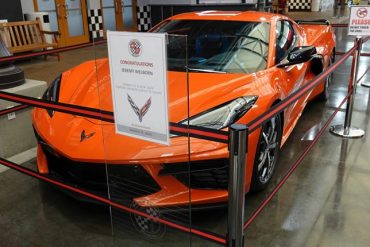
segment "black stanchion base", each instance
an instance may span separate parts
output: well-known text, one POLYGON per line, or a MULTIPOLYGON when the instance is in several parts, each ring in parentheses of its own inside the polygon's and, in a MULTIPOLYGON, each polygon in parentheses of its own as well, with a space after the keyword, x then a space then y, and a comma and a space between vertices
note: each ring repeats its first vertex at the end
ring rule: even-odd
POLYGON ((20 68, 13 65, 8 65, 10 66, 0 67, 0 89, 5 89, 15 87, 21 85, 25 83, 24 71, 20 68))

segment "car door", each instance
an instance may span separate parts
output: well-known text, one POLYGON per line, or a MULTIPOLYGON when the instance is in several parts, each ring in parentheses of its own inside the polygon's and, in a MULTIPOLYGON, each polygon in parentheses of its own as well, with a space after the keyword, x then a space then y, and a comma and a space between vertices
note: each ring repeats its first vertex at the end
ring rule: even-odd
MULTIPOLYGON (((288 54, 296 47, 301 45, 298 36, 297 32, 294 28, 291 22, 287 20, 281 20, 276 23, 276 40, 275 63, 276 65, 286 61, 288 54)), ((285 95, 289 95, 293 93, 303 86, 305 82, 305 73, 307 68, 307 64, 301 63, 303 64, 298 64, 279 68, 280 72, 281 80, 280 85, 282 89, 285 93, 285 95)), ((301 113, 306 103, 305 96, 297 101, 292 105, 285 110, 285 130, 289 131, 293 128, 301 113)))

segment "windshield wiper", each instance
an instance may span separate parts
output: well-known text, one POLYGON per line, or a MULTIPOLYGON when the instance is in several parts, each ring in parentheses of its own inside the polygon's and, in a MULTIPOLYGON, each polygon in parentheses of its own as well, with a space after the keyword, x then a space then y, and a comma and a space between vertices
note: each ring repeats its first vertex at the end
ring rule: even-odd
POLYGON ((224 74, 227 72, 223 71, 220 71, 208 69, 204 69, 192 68, 188 67, 188 70, 191 71, 203 72, 208 73, 217 73, 224 74))

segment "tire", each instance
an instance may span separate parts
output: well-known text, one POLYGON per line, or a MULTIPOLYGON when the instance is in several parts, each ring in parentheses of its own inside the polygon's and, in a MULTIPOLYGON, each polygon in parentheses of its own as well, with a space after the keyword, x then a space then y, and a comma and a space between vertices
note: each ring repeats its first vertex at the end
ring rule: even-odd
MULTIPOLYGON (((330 75, 326 77, 325 83, 324 90, 318 97, 319 100, 322 101, 327 101, 329 98, 329 87, 333 80, 333 73, 330 74, 330 75)), ((328 67, 332 65, 335 61, 335 49, 333 49, 332 53, 330 58, 328 67)))
POLYGON ((253 192, 260 191, 266 188, 272 177, 274 173, 277 163, 278 157, 280 152, 280 148, 282 135, 282 124, 281 113, 265 123, 262 127, 259 139, 255 157, 250 191, 253 192))

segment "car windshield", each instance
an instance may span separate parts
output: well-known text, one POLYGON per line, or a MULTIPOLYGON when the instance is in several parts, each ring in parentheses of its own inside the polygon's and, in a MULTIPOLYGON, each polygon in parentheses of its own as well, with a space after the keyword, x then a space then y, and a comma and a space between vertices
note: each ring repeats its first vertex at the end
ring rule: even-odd
POLYGON ((270 25, 265 22, 224 21, 207 20, 172 20, 162 24, 152 31, 155 32, 164 32, 169 34, 168 55, 168 69, 174 71, 183 71, 185 67, 185 58, 186 50, 188 50, 188 68, 190 72, 232 73, 252 73, 266 69, 268 53, 269 31, 270 25), (186 49, 185 38, 177 35, 188 35, 188 49, 186 49))

